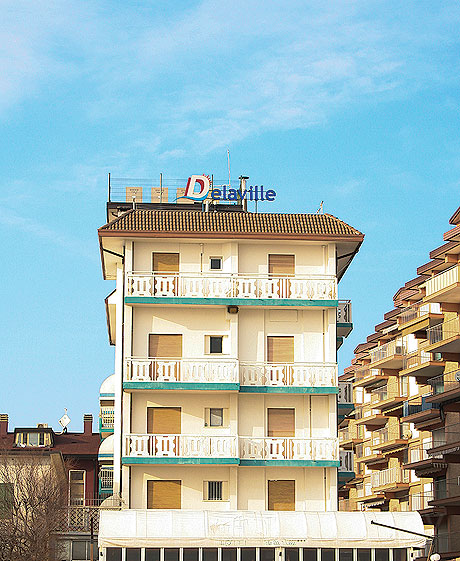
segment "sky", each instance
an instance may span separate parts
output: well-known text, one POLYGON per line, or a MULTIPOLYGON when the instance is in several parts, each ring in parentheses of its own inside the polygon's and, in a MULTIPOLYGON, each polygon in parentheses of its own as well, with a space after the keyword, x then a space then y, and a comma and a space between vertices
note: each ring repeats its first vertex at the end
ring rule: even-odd
POLYGON ((114 283, 102 279, 96 230, 104 224, 108 172, 114 177, 185 178, 197 172, 226 177, 228 147, 233 178, 248 174, 251 183, 273 187, 277 192, 276 202, 259 204, 259 212, 315 212, 324 200, 324 210, 342 219, 366 234, 362 248, 340 284, 339 297, 352 299, 354 330, 339 351, 340 370, 349 365, 354 349, 392 307, 393 294, 429 259, 428 251, 440 245, 450 217, 460 203, 460 5, 455 1, 295 1, 279 2, 246 0, 189 2, 169 1, 93 2, 0 0, 0 235, 3 248, 1 274, 2 291, 0 412, 9 414, 11 427, 47 422, 55 428, 66 407, 72 421, 68 430, 81 430, 83 413, 92 413, 97 420, 99 385, 113 370, 114 351, 108 344, 104 300, 114 283))

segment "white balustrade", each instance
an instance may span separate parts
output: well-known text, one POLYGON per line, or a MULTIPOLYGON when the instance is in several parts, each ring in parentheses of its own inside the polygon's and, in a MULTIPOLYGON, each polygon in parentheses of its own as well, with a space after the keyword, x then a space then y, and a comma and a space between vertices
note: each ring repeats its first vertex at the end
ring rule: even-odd
POLYGON ((206 360, 194 359, 184 359, 140 358, 133 357, 125 360, 125 367, 124 382, 172 382, 195 383, 238 383, 238 362, 234 359, 221 359, 207 358, 206 360))
POLYGON ((338 385, 339 387, 338 399, 338 403, 342 404, 353 403, 353 382, 347 382, 339 381, 338 385))
POLYGON ((202 436, 178 435, 159 435, 155 434, 139 435, 131 434, 125 436, 125 455, 129 457, 148 457, 167 458, 171 457, 196 458, 206 457, 223 458, 237 458, 237 436, 202 436))
POLYGON ((198 298, 234 298, 249 299, 262 298, 266 299, 321 300, 335 300, 337 296, 337 284, 335 276, 331 275, 321 276, 317 275, 284 277, 273 277, 266 275, 229 273, 176 273, 170 274, 146 272, 133 272, 127 274, 126 287, 127 296, 140 297, 175 297, 198 298))
POLYGON ((389 468, 390 469, 381 470, 371 474, 371 484, 373 488, 376 488, 390 485, 394 485, 402 483, 410 483, 410 470, 405 470, 399 467, 389 468))
POLYGON ((450 286, 454 286, 460 282, 460 277, 459 273, 460 267, 457 265, 449 269, 436 275, 427 281, 425 285, 426 287, 426 296, 428 297, 450 286))
POLYGON ((332 387, 337 386, 337 366, 333 364, 301 363, 262 363, 240 362, 240 384, 246 386, 271 386, 318 387, 332 387))
POLYGON ((248 460, 326 460, 337 461, 339 457, 338 444, 338 438, 302 438, 280 437, 240 437, 240 458, 248 460))

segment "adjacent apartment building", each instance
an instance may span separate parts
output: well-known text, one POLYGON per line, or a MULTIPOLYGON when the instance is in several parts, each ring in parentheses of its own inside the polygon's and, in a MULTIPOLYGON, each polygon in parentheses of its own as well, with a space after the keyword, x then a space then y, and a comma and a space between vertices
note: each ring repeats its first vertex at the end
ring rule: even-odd
POLYGON ((450 219, 453 228, 444 234, 444 243, 429 253, 430 261, 417 268, 417 275, 397 291, 394 297, 394 308, 384 315, 384 320, 366 340, 355 349, 355 357, 340 379, 353 384, 355 410, 341 421, 339 431, 340 445, 343 450, 354 451, 355 460, 354 467, 355 477, 340 489, 340 510, 405 511, 419 511, 427 528, 436 534, 435 547, 444 559, 452 559, 460 556, 460 344, 459 316, 460 310, 460 282, 459 275, 460 249, 460 208, 450 219))
MULTIPOLYGON (((419 537, 373 526, 367 513, 337 513, 339 453, 337 430, 337 347, 351 329, 351 303, 338 301, 338 284, 363 241, 362 233, 330 214, 284 214, 248 212, 245 203, 170 201, 165 187, 118 182, 116 194, 109 184, 108 223, 98 230, 104 279, 116 281, 115 289, 105 301, 110 342, 115 346, 115 372, 101 387, 101 406, 114 411, 113 435, 108 434, 100 449, 113 467, 113 492, 122 496, 123 511, 101 513, 99 543, 105 561, 270 561, 287 559, 297 561, 372 561, 404 561, 408 547, 425 541, 419 537)), ((384 517, 388 525, 423 531, 419 515, 408 513, 384 517)))

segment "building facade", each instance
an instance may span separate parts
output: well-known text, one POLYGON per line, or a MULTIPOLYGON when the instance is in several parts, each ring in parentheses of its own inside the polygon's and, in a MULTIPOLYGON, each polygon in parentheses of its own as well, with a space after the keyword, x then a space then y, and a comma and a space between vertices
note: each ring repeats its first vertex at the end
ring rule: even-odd
POLYGON ((435 532, 435 548, 445 560, 460 557, 460 542, 457 534, 460 529, 460 489, 459 485, 460 443, 458 428, 460 424, 460 385, 459 364, 460 360, 459 329, 460 296, 458 275, 460 210, 456 210, 450 221, 454 228, 444 234, 444 244, 430 252, 430 261, 417 268, 417 275, 397 291, 394 297, 394 308, 384 315, 384 321, 375 327, 376 331, 355 349, 355 357, 340 379, 353 384, 355 410, 342 420, 339 435, 342 449, 355 451, 355 478, 341 487, 340 507, 344 510, 419 510, 427 529, 435 532))

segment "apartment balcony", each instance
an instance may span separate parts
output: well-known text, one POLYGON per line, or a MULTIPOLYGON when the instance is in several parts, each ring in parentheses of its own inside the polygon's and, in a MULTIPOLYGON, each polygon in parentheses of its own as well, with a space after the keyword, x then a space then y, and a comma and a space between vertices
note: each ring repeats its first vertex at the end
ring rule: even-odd
POLYGON ((410 472, 399 467, 395 467, 376 472, 371 474, 371 485, 374 493, 391 491, 392 493, 402 491, 408 490, 410 485, 410 472))
POLYGON ((99 423, 99 432, 102 433, 112 434, 114 430, 114 406, 103 406, 100 408, 99 423))
POLYGON ((339 300, 338 304, 337 313, 337 337, 347 337, 351 332, 353 328, 352 317, 352 309, 350 300, 339 300))
POLYGON ((404 356, 402 369, 399 374, 402 376, 410 375, 415 377, 418 383, 426 383, 427 379, 437 375, 441 373, 445 366, 445 362, 441 360, 433 360, 432 353, 422 350, 404 356))
POLYGON ((346 450, 353 449, 353 446, 362 442, 363 440, 362 435, 361 437, 362 432, 361 427, 354 425, 350 425, 346 427, 339 429, 338 433, 340 448, 346 450))
POLYGON ((125 302, 129 304, 159 304, 172 303, 206 305, 268 305, 315 306, 337 306, 337 284, 336 277, 332 275, 300 275, 281 277, 266 275, 234 273, 190 273, 182 272, 169 274, 146 272, 133 272, 126 275, 126 293, 125 302))
POLYGON ((383 371, 377 368, 370 368, 366 366, 361 368, 356 371, 355 376, 354 387, 369 387, 384 384, 389 379, 389 375, 384 373, 383 371))
POLYGON ((99 495, 105 497, 112 495, 113 491, 113 466, 108 467, 102 467, 99 471, 99 495))
POLYGON ((425 293, 424 302, 438 302, 442 303, 447 302, 452 302, 456 303, 460 301, 460 276, 459 274, 460 268, 459 264, 445 271, 434 276, 425 283, 425 293))
POLYGON ((369 441, 361 444, 357 444, 355 448, 355 456, 358 462, 365 463, 365 464, 378 462, 386 460, 380 450, 374 450, 369 441))
POLYGON ((417 476, 421 477, 425 475, 431 477, 437 474, 443 473, 447 467, 447 463, 442 461, 442 454, 436 455, 431 455, 427 453, 432 447, 431 440, 415 446, 411 445, 408 450, 408 460, 403 467, 408 470, 414 470, 417 476))
POLYGON ((354 455, 352 451, 339 450, 339 457, 338 480, 340 485, 343 485, 354 478, 355 475, 354 470, 354 455))
POLYGON ((433 378, 428 381, 432 387, 432 396, 427 397, 427 401, 434 404, 445 404, 448 410, 452 410, 453 409, 458 411, 457 407, 460 396, 460 370, 456 370, 452 371, 433 378))
POLYGON ((459 476, 454 478, 442 479, 433 482, 434 497, 430 503, 431 506, 440 507, 456 507, 457 513, 460 512, 460 480, 459 476))
POLYGON ((370 392, 371 396, 371 403, 379 409, 381 413, 387 416, 398 416, 400 408, 406 398, 405 396, 401 395, 402 391, 389 390, 387 386, 383 386, 375 389, 370 392))
POLYGON ((381 429, 372 432, 372 441, 373 449, 379 451, 386 452, 392 449, 407 445, 408 439, 408 435, 401 434, 401 428, 399 424, 395 427, 391 426, 387 426, 381 429))
POLYGON ((353 382, 345 382, 339 381, 338 384, 339 390, 337 403, 338 405, 338 416, 341 421, 345 416, 350 414, 354 410, 353 395, 353 382))
POLYGON ((428 396, 421 396, 404 402, 402 416, 402 421, 407 422, 413 422, 418 430, 427 430, 440 423, 441 419, 439 405, 428 401, 428 396))
POLYGON ((63 509, 63 513, 61 517, 58 531, 66 533, 70 532, 89 533, 93 530, 96 535, 99 529, 99 517, 101 510, 122 510, 123 502, 120 496, 112 496, 107 498, 84 499, 83 504, 71 504, 63 509))
POLYGON ((428 449, 427 452, 430 456, 438 458, 447 463, 460 464, 460 423, 452 423, 450 424, 446 424, 440 435, 433 433, 432 448, 428 449))
POLYGON ((240 362, 239 366, 240 374, 240 392, 271 393, 295 392, 302 393, 337 393, 337 364, 299 363, 262 363, 240 362))
POLYGON ((405 354, 405 347, 402 341, 392 340, 369 351, 370 357, 370 364, 372 368, 399 369, 402 367, 404 354, 405 354))
POLYGON ((409 309, 407 309, 398 316, 398 325, 401 330, 404 330, 404 334, 407 334, 426 329, 443 321, 443 314, 441 311, 439 303, 421 303, 415 304, 409 309))
POLYGON ((454 318, 432 327, 427 330, 428 347, 424 350, 428 352, 447 353, 460 353, 460 333, 459 318, 454 318))
POLYGON ((355 410, 356 425, 363 425, 367 427, 373 427, 382 426, 388 422, 388 417, 381 413, 380 409, 371 407, 360 407, 355 410))
POLYGON ((130 357, 125 360, 125 365, 123 387, 127 389, 184 389, 239 390, 239 368, 237 359, 225 359, 208 357, 204 359, 179 359, 130 357))
POLYGON ((266 437, 239 437, 240 465, 293 465, 339 467, 339 454, 338 439, 329 437, 317 438, 266 437))
POLYGON ((419 493, 409 494, 409 504, 408 506, 410 511, 421 511, 430 509, 430 503, 434 497, 433 492, 423 492, 419 493))
POLYGON ((238 438, 234 436, 213 436, 173 434, 162 435, 158 434, 127 434, 124 439, 124 446, 123 463, 132 464, 140 463, 163 464, 238 464, 238 438))
POLYGON ((208 357, 204 359, 175 359, 130 357, 125 360, 124 389, 130 389, 219 390, 229 390, 258 393, 337 393, 337 365, 318 363, 266 363, 240 362, 236 359, 219 359, 208 357))

